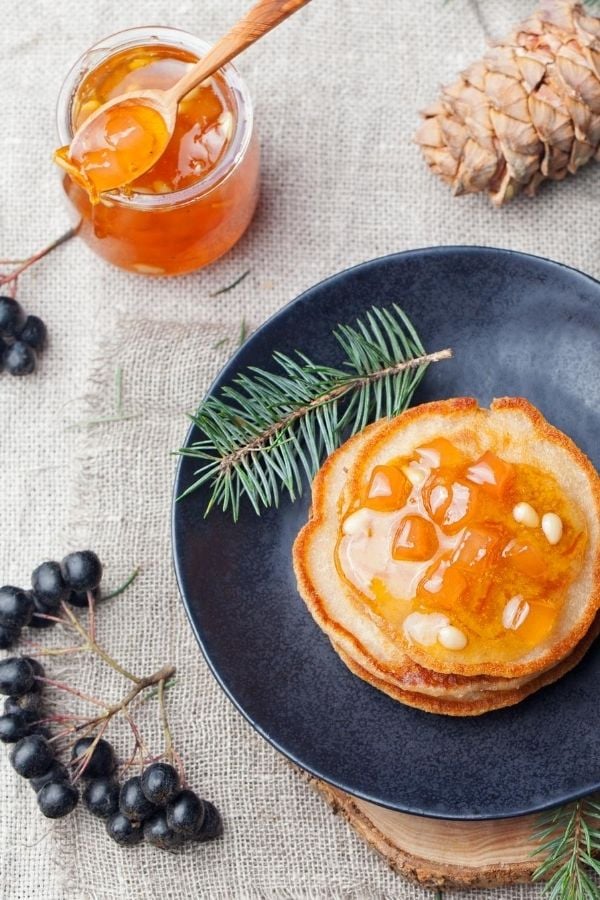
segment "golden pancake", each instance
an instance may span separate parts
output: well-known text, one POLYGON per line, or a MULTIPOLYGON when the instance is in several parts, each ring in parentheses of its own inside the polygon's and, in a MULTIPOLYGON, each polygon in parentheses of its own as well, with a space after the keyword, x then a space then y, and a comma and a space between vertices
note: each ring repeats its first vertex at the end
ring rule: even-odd
MULTIPOLYGON (((460 699, 473 696, 483 690, 510 690, 519 684, 510 679, 485 676, 477 678, 433 672, 414 662, 392 638, 378 626, 368 609, 353 602, 346 587, 339 577, 332 553, 326 558, 326 547, 337 539, 336 526, 332 519, 327 527, 310 527, 317 524, 313 509, 313 519, 300 533, 294 545, 294 564, 300 592, 316 622, 328 634, 333 644, 378 679, 385 680, 401 690, 448 698, 460 699)), ((387 424, 379 421, 348 441, 327 460, 316 477, 313 487, 313 495, 342 494, 350 469, 366 440, 387 424)))
POLYGON ((401 690, 377 678, 344 652, 341 648, 334 645, 335 650, 350 670, 362 680, 404 704, 427 712, 453 716, 472 716, 479 715, 516 704, 537 691, 554 683, 576 666, 581 660, 600 633, 600 616, 597 616, 588 632, 569 656, 550 669, 538 675, 523 685, 512 690, 483 692, 476 697, 457 700, 429 696, 414 692, 401 690))
MULTIPOLYGON (((575 659, 574 648, 587 631, 599 605, 600 558, 599 547, 600 480, 589 462, 568 438, 548 424, 526 400, 497 400, 490 411, 479 409, 475 401, 464 398, 420 406, 392 420, 380 421, 353 438, 328 459, 314 481, 312 517, 294 543, 294 564, 300 592, 313 616, 350 668, 379 688, 420 708, 442 711, 435 706, 451 704, 451 714, 475 714, 513 702, 560 676, 559 660, 575 659), (550 592, 517 604, 516 626, 522 628, 524 608, 535 612, 534 623, 539 633, 539 608, 552 627, 531 645, 532 627, 523 629, 529 643, 524 649, 510 632, 504 648, 498 626, 487 611, 481 624, 460 606, 418 609, 420 618, 443 623, 442 638, 453 637, 451 650, 437 643, 432 651, 430 636, 424 644, 401 626, 413 607, 385 588, 370 598, 367 586, 375 583, 382 560, 381 545, 355 540, 362 556, 344 549, 343 525, 356 511, 364 517, 360 499, 381 470, 390 471, 390 463, 399 473, 415 465, 414 452, 441 437, 445 438, 442 455, 458 456, 475 482, 474 494, 485 491, 484 501, 475 506, 488 532, 500 529, 509 550, 525 527, 515 516, 515 526, 508 511, 525 487, 540 510, 542 526, 526 532, 532 549, 523 555, 535 559, 535 541, 546 552, 538 586, 522 559, 508 580, 550 592), (490 485, 485 483, 490 464, 496 474, 511 470, 510 490, 500 503, 500 496, 488 500, 490 485), (555 550, 557 532, 546 529, 547 512, 560 523, 559 550, 555 550), (454 641, 456 633, 472 642, 470 653, 454 641), (357 584, 352 579, 364 569, 366 580, 357 584), (486 631, 496 629, 488 641, 486 631), (472 710, 460 712, 466 703, 472 710)), ((426 555, 443 549, 448 559, 464 553, 465 535, 483 531, 478 521, 468 529, 454 526, 436 542, 429 547, 433 529, 429 523, 424 544, 426 565, 437 562, 426 555)), ((367 501, 372 506, 368 537, 378 536, 379 523, 391 519, 376 491, 367 501)), ((425 461, 437 471, 428 471, 429 481, 447 473, 428 448, 425 461)), ((518 599, 514 596, 502 611, 503 619, 518 599)), ((396 571, 419 570, 419 566, 399 566, 396 571)))
MULTIPOLYGON (((509 494, 506 514, 513 529, 505 533, 503 553, 515 540, 528 541, 540 562, 538 576, 521 575, 518 590, 507 591, 503 582, 495 586, 499 604, 506 605, 511 593, 525 597, 531 613, 527 627, 535 614, 541 618, 543 627, 533 632, 533 643, 517 643, 523 629, 506 628, 499 612, 491 624, 498 632, 498 639, 477 638, 477 626, 484 621, 488 596, 469 605, 464 595, 457 601, 451 596, 445 608, 439 605, 435 592, 427 596, 427 610, 422 610, 424 591, 412 603, 430 616, 432 611, 470 635, 465 647, 445 648, 439 641, 427 646, 414 639, 403 625, 410 610, 389 602, 382 612, 382 604, 370 603, 361 590, 349 590, 354 602, 366 601, 380 626, 416 661, 435 671, 469 675, 490 675, 514 678, 547 669, 569 653, 586 632, 600 605, 600 479, 591 463, 569 438, 546 422, 537 409, 521 398, 507 398, 493 402, 490 410, 481 409, 473 399, 462 398, 423 405, 410 410, 385 425, 363 443, 345 484, 345 497, 359 497, 373 470, 393 460, 408 458, 418 449, 441 437, 469 460, 481 460, 488 454, 526 476, 509 494), (557 514, 564 531, 558 545, 549 544, 541 527, 547 514, 557 514), (541 519, 541 524, 521 524, 512 520, 517 501, 541 519), (554 574, 552 567, 563 559, 564 567, 554 574), (387 611, 393 605, 396 620, 387 611)), ((459 523, 453 534, 441 536, 447 545, 437 551, 439 559, 457 549, 464 533, 459 523)), ((502 558, 505 579, 513 568, 513 560, 502 558)), ((468 485, 474 492, 487 495, 483 485, 468 485)), ((462 491, 467 479, 453 475, 462 491)), ((419 564, 424 572, 432 569, 429 561, 419 564)), ((391 521, 402 512, 387 516, 391 521)))

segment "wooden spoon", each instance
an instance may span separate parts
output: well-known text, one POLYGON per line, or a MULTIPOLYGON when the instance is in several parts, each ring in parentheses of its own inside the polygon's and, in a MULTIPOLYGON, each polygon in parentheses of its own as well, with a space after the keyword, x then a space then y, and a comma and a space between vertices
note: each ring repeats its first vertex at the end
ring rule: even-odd
POLYGON ((164 152, 174 132, 179 101, 195 87, 310 1, 306 0, 259 0, 210 51, 168 90, 150 89, 125 93, 102 105, 87 118, 75 132, 70 146, 55 151, 54 160, 88 191, 92 200, 97 202, 100 193, 126 186, 150 169, 164 152))

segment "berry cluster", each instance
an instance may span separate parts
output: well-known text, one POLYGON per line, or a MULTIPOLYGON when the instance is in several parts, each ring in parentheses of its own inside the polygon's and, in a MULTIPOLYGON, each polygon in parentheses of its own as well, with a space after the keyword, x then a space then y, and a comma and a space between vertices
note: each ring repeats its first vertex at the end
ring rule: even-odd
POLYGON ((10 754, 10 762, 17 773, 29 780, 37 795, 38 804, 44 815, 50 818, 59 818, 71 812, 77 804, 79 797, 78 789, 71 783, 67 769, 56 759, 54 749, 50 741, 50 732, 40 723, 43 716, 42 689, 45 671, 37 660, 27 657, 14 657, 0 661, 0 693, 9 695, 4 704, 4 715, 0 717, 0 741, 15 744, 10 754))
POLYGON ((215 806, 188 789, 182 789, 176 768, 166 762, 153 762, 140 775, 131 777, 120 786, 116 777, 117 761, 112 745, 103 738, 83 737, 76 741, 71 750, 71 765, 77 774, 72 779, 66 766, 58 760, 48 730, 39 723, 43 713, 41 693, 45 670, 37 660, 27 657, 15 657, 0 661, 0 693, 8 694, 0 721, 0 741, 15 744, 10 754, 10 762, 17 773, 28 780, 35 791, 40 810, 47 818, 62 818, 74 810, 79 800, 79 791, 75 783, 78 775, 87 781, 82 795, 84 804, 93 815, 106 821, 107 834, 121 846, 131 846, 143 840, 162 849, 175 849, 187 840, 205 842, 222 834, 222 821, 215 806))
MULTIPOLYGON (((164 692, 176 670, 169 664, 143 679, 127 671, 97 643, 94 610, 104 569, 96 554, 88 550, 69 554, 61 562, 45 561, 33 571, 31 591, 10 586, 0 587, 0 647, 10 647, 26 624, 43 628, 56 623, 85 639, 83 645, 63 651, 81 650, 94 653, 134 685, 120 703, 109 705, 98 715, 104 701, 82 695, 77 689, 46 677, 44 669, 36 659, 24 655, 0 660, 0 694, 7 695, 0 721, 0 742, 14 745, 10 753, 10 764, 34 788, 41 813, 52 819, 67 816, 80 801, 79 781, 84 780, 83 803, 93 815, 104 820, 108 835, 119 845, 130 846, 143 841, 162 849, 175 849, 187 841, 206 842, 222 834, 222 820, 215 806, 181 784, 180 777, 172 762, 182 766, 173 746, 164 703, 164 692), (130 704, 147 688, 157 688, 166 748, 161 756, 147 759, 142 738, 131 717, 130 704), (127 780, 119 785, 117 760, 112 745, 102 736, 113 717, 120 712, 125 712, 135 739, 134 755, 120 767, 127 780), (89 719, 66 712, 45 711, 41 692, 46 683, 96 704, 96 715, 89 719), (67 604, 89 609, 89 629, 85 629, 67 604), (141 775, 127 777, 138 750, 141 775), (59 754, 70 752, 70 770, 59 758, 59 754), (46 725, 59 722, 61 730, 53 735, 46 725)), ((124 585, 107 596, 111 598, 123 592, 137 576, 137 569, 124 585)), ((50 653, 64 652, 55 647, 50 653)))
POLYGON ((102 575, 102 563, 92 550, 72 552, 60 562, 48 561, 37 567, 32 574, 32 590, 25 590, 12 586, 0 587, 0 649, 8 649, 17 641, 24 626, 28 625, 35 628, 46 628, 53 625, 62 601, 66 601, 77 607, 88 607, 88 591, 97 599, 102 575))
POLYGON ((188 789, 181 789, 179 775, 173 766, 164 762, 155 762, 146 767, 141 775, 131 777, 118 789, 116 784, 101 779, 90 782, 83 798, 92 813, 106 817, 106 828, 110 837, 121 845, 130 846, 144 840, 161 849, 175 849, 187 841, 205 842, 221 835, 222 829, 221 817, 215 806, 188 789))
POLYGON ((42 352, 46 343, 47 331, 45 324, 39 317, 32 315, 26 316, 20 304, 14 298, 7 296, 0 296, 0 368, 4 367, 11 375, 20 376, 31 374, 35 370, 37 357, 36 353, 42 352))

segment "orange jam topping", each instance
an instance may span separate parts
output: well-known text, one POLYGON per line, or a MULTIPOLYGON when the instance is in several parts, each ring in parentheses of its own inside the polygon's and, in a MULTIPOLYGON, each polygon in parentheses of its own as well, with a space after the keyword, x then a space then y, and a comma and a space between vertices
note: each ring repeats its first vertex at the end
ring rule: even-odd
MULTIPOLYGON (((180 190, 202 179, 217 165, 229 143, 233 130, 233 108, 222 77, 217 74, 193 90, 179 103, 174 132, 170 140, 165 121, 158 111, 140 101, 127 101, 117 104, 95 118, 72 144, 57 151, 56 159, 79 185, 87 190, 92 200, 97 202, 99 194, 123 186, 123 191, 160 194, 180 190)), ((73 114, 73 128, 75 133, 90 116, 104 104, 123 94, 157 88, 165 90, 173 86, 197 59, 193 54, 176 48, 158 45, 128 48, 114 55, 88 74, 78 89, 73 114)))
POLYGON ((403 519, 394 539, 392 550, 392 557, 397 560, 424 560, 431 559, 438 545, 437 537, 434 526, 421 516, 409 515, 403 519))
POLYGON ((509 462, 489 450, 473 460, 444 438, 437 438, 408 456, 374 468, 360 497, 350 504, 342 523, 336 553, 338 570, 376 614, 409 640, 419 640, 424 616, 453 626, 451 647, 442 633, 432 648, 430 630, 427 634, 429 652, 440 655, 458 653, 469 662, 491 660, 508 661, 547 638, 556 626, 567 590, 581 569, 587 540, 584 518, 551 474, 529 465, 509 462), (552 545, 540 525, 543 515, 550 512, 561 518, 562 536, 552 545), (528 516, 515 515, 516 504, 527 504, 533 513, 528 516))
POLYGON ((410 484, 404 474, 397 468, 393 466, 377 466, 373 471, 363 501, 365 507, 375 510, 395 510, 402 506, 407 498, 410 491, 410 484))

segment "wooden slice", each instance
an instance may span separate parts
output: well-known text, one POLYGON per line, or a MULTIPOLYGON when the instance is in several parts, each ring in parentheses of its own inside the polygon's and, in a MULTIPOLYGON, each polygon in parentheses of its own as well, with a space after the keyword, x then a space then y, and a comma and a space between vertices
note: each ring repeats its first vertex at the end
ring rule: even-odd
POLYGON ((448 821, 409 815, 389 810, 351 796, 305 773, 301 773, 322 795, 335 813, 341 813, 357 833, 379 853, 393 870, 411 880, 433 888, 491 887, 529 881, 540 862, 540 857, 531 858, 538 845, 532 838, 536 823, 536 816, 477 822, 448 821))

